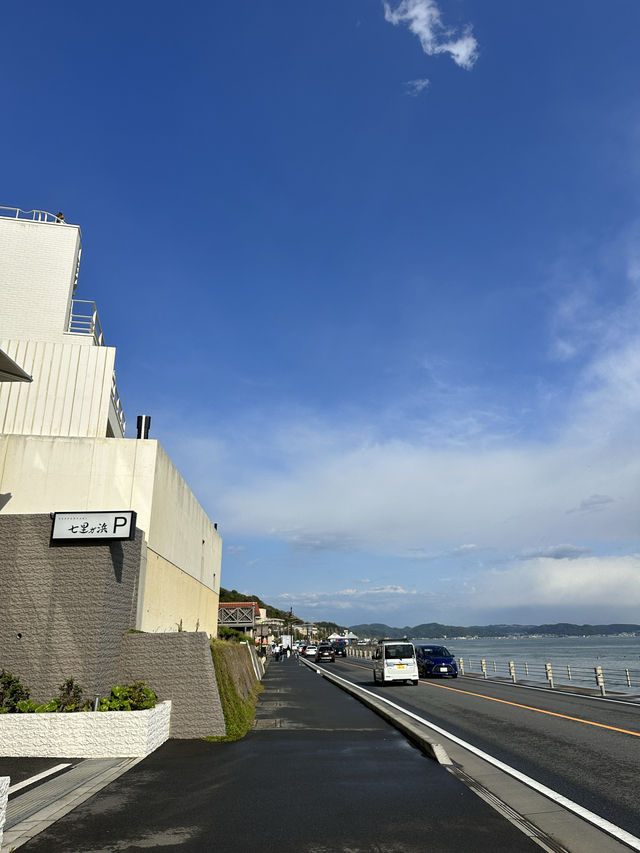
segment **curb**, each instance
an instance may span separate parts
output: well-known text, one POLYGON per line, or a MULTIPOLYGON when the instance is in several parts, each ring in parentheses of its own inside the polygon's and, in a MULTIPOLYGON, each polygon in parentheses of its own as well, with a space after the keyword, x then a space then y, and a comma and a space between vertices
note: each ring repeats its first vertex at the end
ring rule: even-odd
POLYGON ((400 713, 388 707, 384 701, 378 700, 358 686, 350 685, 338 676, 320 668, 303 658, 299 658, 300 661, 313 670, 319 675, 329 680, 370 708, 405 735, 426 755, 443 765, 453 765, 444 746, 432 737, 421 724, 406 718, 400 713))

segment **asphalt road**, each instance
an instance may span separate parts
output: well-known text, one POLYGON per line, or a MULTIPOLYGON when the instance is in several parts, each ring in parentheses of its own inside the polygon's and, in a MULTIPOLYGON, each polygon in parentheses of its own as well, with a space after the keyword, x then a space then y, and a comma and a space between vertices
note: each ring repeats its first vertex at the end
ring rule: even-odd
POLYGON ((422 679, 417 687, 398 685, 382 687, 373 685, 370 664, 367 660, 348 660, 329 664, 333 671, 407 708, 631 833, 640 837, 640 708, 637 704, 569 694, 543 689, 538 690, 470 678, 444 679, 422 679))
POLYGON ((257 727, 236 744, 172 740, 21 847, 24 853, 123 853, 153 849, 191 853, 260 851, 264 853, 472 853, 539 853, 539 846, 450 773, 410 745, 402 735, 359 702, 293 659, 269 666, 257 711, 257 727))

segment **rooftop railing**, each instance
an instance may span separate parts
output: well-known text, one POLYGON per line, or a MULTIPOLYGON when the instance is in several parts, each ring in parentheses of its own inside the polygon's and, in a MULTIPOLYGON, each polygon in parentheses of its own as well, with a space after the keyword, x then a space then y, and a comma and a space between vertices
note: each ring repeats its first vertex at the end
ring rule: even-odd
POLYGON ((43 210, 35 210, 25 211, 19 208, 13 207, 0 206, 0 216, 8 218, 12 218, 31 221, 64 224, 64 218, 43 210))

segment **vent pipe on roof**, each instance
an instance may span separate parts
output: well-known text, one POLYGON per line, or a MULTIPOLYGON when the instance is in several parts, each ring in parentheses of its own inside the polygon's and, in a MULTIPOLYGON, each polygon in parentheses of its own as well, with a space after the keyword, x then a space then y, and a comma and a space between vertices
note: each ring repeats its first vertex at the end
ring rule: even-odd
POLYGON ((151 417, 148 415, 137 415, 137 439, 148 439, 151 420, 151 417))

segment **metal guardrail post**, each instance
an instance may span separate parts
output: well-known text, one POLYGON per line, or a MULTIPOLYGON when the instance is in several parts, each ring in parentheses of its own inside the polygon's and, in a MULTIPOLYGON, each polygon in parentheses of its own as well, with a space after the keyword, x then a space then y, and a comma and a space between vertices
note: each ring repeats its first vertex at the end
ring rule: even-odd
POLYGON ((486 679, 487 678, 486 661, 487 660, 483 659, 481 661, 481 668, 483 675, 484 679, 486 679))
POLYGON ((567 673, 569 681, 573 680, 572 679, 572 677, 571 668, 569 664, 567 664, 567 673))
POLYGON ((529 669, 528 662, 525 662, 524 665, 525 669, 525 673, 528 678, 529 675, 529 669))
POLYGON ((497 673, 497 665, 495 659, 493 662, 493 669, 494 673, 497 673))
POLYGON ((460 674, 464 676, 465 672, 464 671, 464 661, 462 657, 460 659, 459 657, 460 670, 460 674))
POLYGON ((625 668, 625 673, 627 682, 627 686, 631 687, 631 682, 629 669, 627 668, 625 668))
POLYGON ((553 676, 551 663, 545 663, 545 670, 547 679, 549 683, 549 687, 554 690, 553 676))
POLYGON ((603 672, 600 665, 594 668, 596 683, 600 690, 602 696, 606 695, 603 672))
POLYGON ((516 681, 515 662, 511 660, 508 664, 509 668, 509 673, 511 677, 514 684, 516 683, 516 681))

